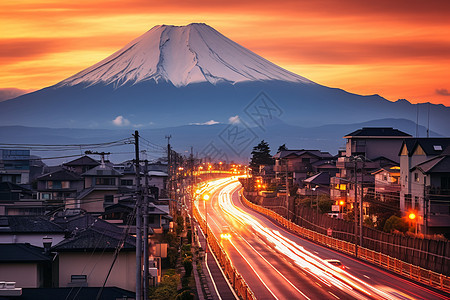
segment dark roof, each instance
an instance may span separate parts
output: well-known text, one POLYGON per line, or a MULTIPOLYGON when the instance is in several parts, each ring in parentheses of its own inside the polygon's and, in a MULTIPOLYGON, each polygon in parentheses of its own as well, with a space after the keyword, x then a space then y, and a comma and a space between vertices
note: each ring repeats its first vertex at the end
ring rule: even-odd
POLYGON ((330 153, 326 152, 322 152, 319 150, 309 150, 302 149, 298 150, 284 150, 280 151, 272 157, 277 158, 285 158, 291 156, 297 156, 297 157, 305 154, 309 154, 320 158, 333 158, 333 157, 330 153))
POLYGON ((347 134, 344 138, 358 137, 397 137, 402 138, 410 137, 412 136, 399 130, 391 127, 364 127, 361 129, 359 129, 351 133, 347 134))
MULTIPOLYGON (((91 227, 90 228, 76 232, 74 236, 62 241, 53 247, 52 246, 52 251, 64 252, 65 251, 72 251, 76 252, 80 251, 93 250, 101 252, 106 251, 114 251, 118 246, 122 244, 123 233, 119 234, 112 234, 111 232, 98 230, 97 228, 91 227)), ((135 251, 135 239, 129 234, 123 244, 122 250, 130 250, 135 251)))
POLYGON ((20 194, 29 196, 30 199, 32 195, 32 191, 19 185, 9 182, 0 182, 0 201, 6 201, 4 202, 12 201, 16 201, 21 199, 20 194))
MULTIPOLYGON (((24 300, 32 300, 39 299, 54 300, 67 299, 65 300, 84 299, 96 299, 98 293, 101 287, 64 287, 62 288, 22 288, 22 295, 18 297, 14 297, 13 299, 24 300)), ((117 299, 135 299, 135 293, 127 290, 116 287, 104 287, 100 299, 104 300, 117 299)), ((11 298, 6 298, 0 297, 0 299, 9 299, 11 298)))
POLYGON ((446 149, 450 147, 450 138, 413 138, 411 139, 405 139, 399 151, 399 155, 400 155, 405 145, 409 156, 411 156, 419 145, 428 156, 435 156, 443 154, 446 150, 446 149))
MULTIPOLYGON (((114 250, 119 243, 124 234, 124 229, 121 228, 104 220, 95 217, 89 214, 81 214, 73 216, 59 216, 54 219, 54 222, 65 228, 69 232, 71 232, 72 236, 56 245, 52 248, 58 251, 65 251, 69 250, 78 251, 83 251, 86 249, 99 249, 99 251, 114 250)), ((135 242, 133 237, 128 236, 124 245, 124 249, 134 249, 135 242)))
POLYGON ((88 156, 83 156, 81 157, 76 159, 69 162, 62 164, 65 166, 96 166, 100 164, 99 162, 95 160, 88 156))
POLYGON ((417 169, 421 170, 424 173, 450 173, 450 156, 446 155, 442 155, 444 156, 437 156, 419 164, 412 168, 412 170, 417 169))
POLYGON ((51 221, 45 216, 26 216, 18 215, 16 216, 0 216, 0 233, 45 233, 61 233, 65 232, 64 228, 55 223, 51 221))
POLYGON ((65 169, 60 169, 60 170, 50 173, 41 176, 37 178, 37 180, 42 181, 55 180, 74 181, 81 181, 82 177, 79 175, 75 173, 65 169))
POLYGON ((106 165, 100 165, 93 168, 82 174, 84 176, 110 176, 119 177, 123 175, 118 171, 113 168, 113 167, 106 165))
POLYGON ((0 244, 0 262, 36 262, 51 261, 53 257, 49 255, 45 254, 43 248, 38 247, 28 244, 23 244, 16 243, 12 244, 0 244))
POLYGON ((328 172, 321 172, 304 180, 303 181, 304 183, 308 183, 322 185, 326 185, 330 184, 330 176, 328 172))

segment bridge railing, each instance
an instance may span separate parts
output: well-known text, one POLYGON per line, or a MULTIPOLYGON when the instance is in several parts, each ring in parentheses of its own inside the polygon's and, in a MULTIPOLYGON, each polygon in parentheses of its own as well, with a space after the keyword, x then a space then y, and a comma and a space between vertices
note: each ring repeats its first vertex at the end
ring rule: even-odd
POLYGON ((252 209, 271 218, 284 227, 300 236, 334 249, 354 256, 411 279, 445 291, 450 293, 450 277, 422 268, 378 252, 341 240, 301 227, 296 224, 291 222, 280 215, 269 209, 265 208, 253 203, 246 199, 241 190, 240 195, 243 203, 252 209))

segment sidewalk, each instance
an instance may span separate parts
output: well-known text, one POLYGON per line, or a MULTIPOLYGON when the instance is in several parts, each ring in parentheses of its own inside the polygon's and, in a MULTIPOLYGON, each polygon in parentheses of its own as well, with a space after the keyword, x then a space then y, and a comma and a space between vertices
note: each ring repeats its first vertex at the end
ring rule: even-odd
MULTIPOLYGON (((209 300, 232 299, 236 299, 233 292, 227 282, 219 266, 213 256, 209 247, 207 252, 202 260, 202 272, 199 274, 197 270, 197 266, 195 266, 194 274, 196 282, 198 294, 200 300, 205 299, 209 300)), ((198 231, 198 238, 203 249, 205 249, 206 241, 203 233, 197 225, 195 225, 198 231)))

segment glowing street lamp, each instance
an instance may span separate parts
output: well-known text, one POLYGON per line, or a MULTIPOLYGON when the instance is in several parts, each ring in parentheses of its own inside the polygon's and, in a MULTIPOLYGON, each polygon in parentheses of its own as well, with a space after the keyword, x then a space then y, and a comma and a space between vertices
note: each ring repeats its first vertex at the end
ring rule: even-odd
POLYGON ((417 219, 416 219, 417 217, 415 213, 414 212, 410 212, 408 216, 409 219, 415 223, 415 234, 417 234, 417 219))

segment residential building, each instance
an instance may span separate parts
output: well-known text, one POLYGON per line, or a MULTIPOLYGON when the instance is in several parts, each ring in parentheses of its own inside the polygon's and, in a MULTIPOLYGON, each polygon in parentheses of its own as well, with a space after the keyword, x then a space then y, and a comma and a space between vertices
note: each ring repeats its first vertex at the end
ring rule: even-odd
POLYGON ((24 216, 0 216, 0 244, 27 243, 37 247, 44 247, 44 242, 49 242, 50 240, 54 244, 61 242, 65 239, 66 229, 52 221, 46 216, 24 216))
POLYGON ((394 166, 381 168, 373 173, 375 181, 375 195, 379 201, 386 202, 397 202, 399 208, 400 200, 399 202, 401 186, 399 181, 400 177, 400 167, 397 165, 394 166))
POLYGON ((19 243, 14 243, 12 244, 0 244, 0 278, 4 281, 16 282, 16 287, 25 288, 32 288, 51 287, 57 284, 56 278, 52 278, 52 262, 55 256, 49 252, 46 252, 43 248, 34 246, 29 244, 19 243))
POLYGON ((63 164, 64 168, 81 175, 82 174, 99 165, 101 164, 96 160, 86 155, 71 161, 63 164))
POLYGON ((73 201, 76 197, 84 188, 84 182, 82 177, 78 174, 66 169, 59 169, 59 170, 43 175, 37 178, 37 199, 45 201, 46 210, 50 211, 59 208, 64 208, 68 201, 73 201))
MULTIPOLYGON (((373 172, 382 168, 391 168, 399 163, 398 151, 404 140, 412 138, 410 135, 394 128, 382 127, 365 127, 343 136, 346 140, 346 149, 338 159, 336 165, 339 169, 339 173, 329 181, 331 186, 330 193, 331 199, 336 201, 345 200, 347 211, 355 209, 355 199, 362 195, 373 194, 375 187, 375 180, 373 172)), ((366 214, 368 204, 363 202, 363 213, 366 214)))
POLYGON ((16 184, 28 184, 30 180, 30 150, 1 149, 0 150, 0 182, 10 182, 16 184))
MULTIPOLYGON (((433 231, 426 223, 426 217, 431 218, 430 203, 426 202, 427 198, 423 190, 430 186, 438 187, 439 185, 430 182, 430 173, 434 170, 424 166, 418 169, 415 167, 431 159, 447 154, 446 150, 450 145, 450 138, 412 138, 404 141, 399 151, 400 163, 400 183, 401 187, 400 198, 400 209, 405 216, 413 209, 417 215, 418 230, 427 234, 429 229, 431 233, 433 231), (424 173, 418 170, 424 171, 424 173), (428 183, 426 181, 428 177, 428 183), (415 171, 413 175, 413 170, 415 171)), ((436 173, 432 176, 436 178, 436 173)))
POLYGON ((86 210, 88 212, 100 214, 104 212, 105 207, 111 205, 116 204, 121 196, 119 189, 120 183, 121 173, 108 165, 102 164, 95 167, 82 174, 84 181, 84 189, 77 197, 72 207, 79 208, 86 210))

